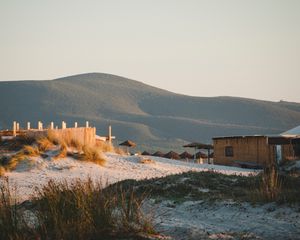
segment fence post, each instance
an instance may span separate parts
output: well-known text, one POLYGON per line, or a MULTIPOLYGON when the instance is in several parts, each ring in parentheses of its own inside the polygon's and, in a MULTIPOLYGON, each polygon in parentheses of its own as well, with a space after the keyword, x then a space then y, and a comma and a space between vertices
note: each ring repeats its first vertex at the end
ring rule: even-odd
POLYGON ((40 121, 38 121, 38 130, 42 130, 43 129, 42 122, 40 121))
POLYGON ((19 123, 17 121, 16 126, 16 130, 19 131, 20 130, 19 127, 19 123))
POLYGON ((86 121, 86 128, 89 128, 89 123, 90 122, 86 121))
POLYGON ((76 121, 74 124, 74 128, 77 128, 78 127, 78 123, 76 121))
POLYGON ((112 130, 111 125, 109 125, 109 129, 107 130, 109 130, 108 135, 109 144, 111 144, 112 136, 112 130))
POLYGON ((54 122, 51 122, 50 125, 50 129, 53 130, 54 128, 54 122))
POLYGON ((30 130, 30 122, 27 122, 27 130, 30 130))
POLYGON ((17 125, 15 120, 14 122, 13 120, 13 136, 16 137, 16 130, 17 126, 15 125, 17 125))
POLYGON ((63 120, 62 123, 62 129, 66 129, 66 124, 63 120))

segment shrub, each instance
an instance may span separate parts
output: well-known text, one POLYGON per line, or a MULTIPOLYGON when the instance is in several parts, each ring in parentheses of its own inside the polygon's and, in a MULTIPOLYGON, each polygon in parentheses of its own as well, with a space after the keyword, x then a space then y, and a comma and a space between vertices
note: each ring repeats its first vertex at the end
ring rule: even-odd
POLYGON ((282 182, 280 178, 276 167, 274 166, 270 166, 266 168, 265 168, 261 176, 260 189, 259 189, 262 199, 264 199, 267 201, 273 201, 277 200, 279 195, 281 192, 281 190, 282 182))
POLYGON ((147 158, 141 158, 139 161, 139 163, 148 164, 153 164, 156 162, 154 160, 147 158))
POLYGON ((10 189, 8 178, 4 179, 6 180, 0 182, 0 239, 26 239, 25 235, 29 236, 31 235, 30 230, 26 224, 23 218, 19 213, 17 209, 17 199, 13 195, 10 189))
POLYGON ((100 151, 105 152, 115 152, 114 146, 108 142, 98 141, 96 142, 96 146, 100 151))
POLYGON ((58 145, 60 141, 59 141, 58 137, 53 130, 49 129, 47 132, 47 136, 48 140, 54 144, 54 145, 58 145))
POLYGON ((115 153, 120 154, 118 155, 123 155, 123 156, 128 154, 121 148, 115 148, 115 153))
POLYGON ((43 239, 118 239, 127 235, 136 235, 140 232, 145 232, 145 230, 150 230, 154 232, 152 222, 148 220, 142 212, 141 207, 145 198, 136 196, 133 191, 122 191, 122 187, 116 186, 103 189, 100 182, 94 184, 89 178, 86 182, 78 180, 69 185, 66 181, 59 183, 49 181, 47 185, 37 192, 36 202, 37 208, 36 208, 39 225, 37 229, 38 235, 43 239))
POLYGON ((93 147, 85 145, 84 147, 83 145, 83 155, 82 153, 79 159, 83 161, 86 161, 93 162, 102 166, 106 163, 106 159, 102 152, 96 147, 93 147))
POLYGON ((60 145, 59 153, 54 157, 54 159, 58 159, 65 158, 67 155, 67 146, 63 141, 60 145))
POLYGON ((75 149, 79 152, 81 152, 83 147, 79 140, 72 138, 74 139, 71 139, 70 143, 70 147, 76 148, 75 149))
POLYGON ((44 137, 37 140, 38 149, 41 151, 46 151, 52 148, 54 144, 52 144, 54 143, 47 138, 48 137, 44 137))
POLYGON ((0 177, 3 176, 4 176, 5 172, 6 172, 4 167, 0 166, 0 177))
POLYGON ((25 145, 21 151, 17 154, 20 158, 24 155, 31 156, 39 156, 40 154, 39 148, 35 146, 25 145))

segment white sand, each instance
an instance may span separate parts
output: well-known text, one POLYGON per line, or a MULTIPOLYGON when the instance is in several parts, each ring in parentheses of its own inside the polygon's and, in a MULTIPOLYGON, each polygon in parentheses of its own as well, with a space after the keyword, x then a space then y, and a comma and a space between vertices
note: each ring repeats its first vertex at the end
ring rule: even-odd
POLYGON ((142 158, 149 158, 153 159, 155 163, 144 164, 139 162, 142 157, 136 156, 122 156, 110 153, 105 155, 107 156, 107 162, 104 167, 90 162, 83 162, 69 158, 54 160, 50 158, 44 159, 40 157, 36 157, 32 158, 33 162, 30 167, 28 164, 23 164, 17 167, 15 171, 6 174, 9 178, 11 183, 17 186, 18 194, 21 198, 21 200, 25 200, 34 192, 34 188, 43 186, 45 184, 51 179, 58 181, 66 180, 70 182, 75 179, 86 179, 90 177, 95 180, 100 180, 104 183, 110 184, 127 179, 147 179, 159 177, 191 171, 206 171, 210 170, 220 172, 226 174, 232 174, 243 175, 256 174, 257 171, 217 165, 199 164, 189 163, 157 157, 143 156, 142 158))

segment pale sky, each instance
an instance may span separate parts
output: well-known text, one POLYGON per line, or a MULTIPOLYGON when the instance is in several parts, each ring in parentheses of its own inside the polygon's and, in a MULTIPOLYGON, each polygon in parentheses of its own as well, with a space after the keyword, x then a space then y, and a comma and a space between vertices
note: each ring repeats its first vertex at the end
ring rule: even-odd
POLYGON ((283 100, 300 102, 300 0, 178 0, 80 0, 0 0, 0 80, 42 80, 89 72, 105 72, 131 78, 148 84, 175 92, 196 96, 238 96, 276 101, 283 100))

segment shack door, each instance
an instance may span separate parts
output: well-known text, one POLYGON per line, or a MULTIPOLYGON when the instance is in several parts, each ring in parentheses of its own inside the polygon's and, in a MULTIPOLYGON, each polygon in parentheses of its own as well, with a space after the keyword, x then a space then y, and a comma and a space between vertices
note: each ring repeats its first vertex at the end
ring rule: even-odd
POLYGON ((282 146, 280 145, 276 145, 276 160, 277 164, 280 164, 282 160, 282 146))

